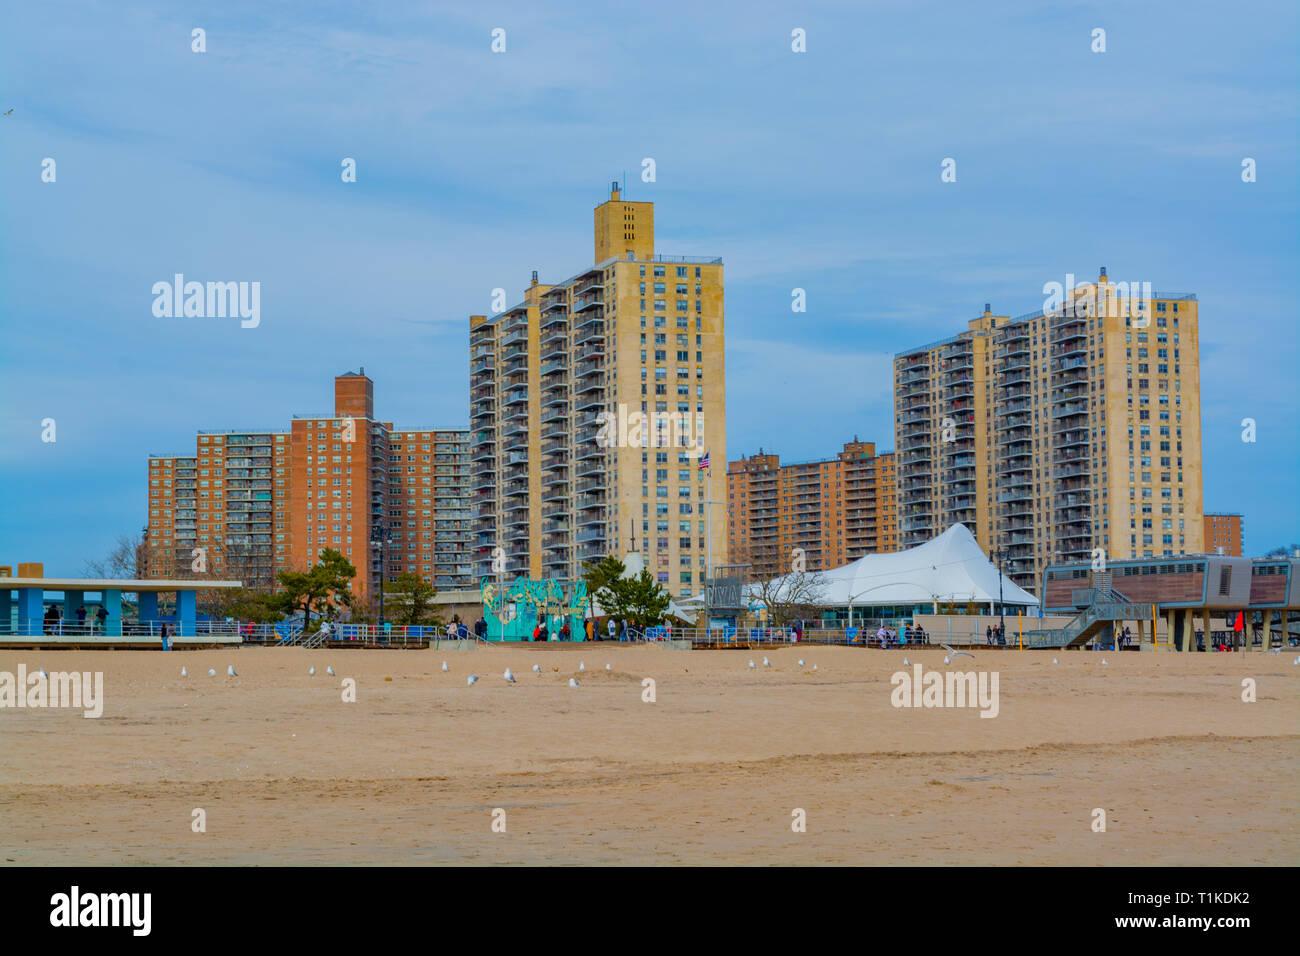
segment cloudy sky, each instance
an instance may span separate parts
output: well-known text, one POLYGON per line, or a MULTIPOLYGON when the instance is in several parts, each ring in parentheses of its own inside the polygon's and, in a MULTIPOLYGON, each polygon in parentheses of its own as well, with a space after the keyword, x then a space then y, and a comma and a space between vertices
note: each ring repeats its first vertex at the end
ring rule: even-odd
POLYGON ((467 315, 486 312, 495 286, 516 301, 534 269, 553 282, 591 263, 591 210, 626 173, 629 198, 655 201, 658 252, 725 259, 729 456, 764 448, 790 460, 830 456, 852 435, 893 448, 890 363, 893 353, 959 331, 984 305, 1015 316, 1042 307, 1044 282, 1095 278, 1098 269, 1200 298, 1205 509, 1244 512, 1249 552, 1300 540, 1297 296, 1297 15, 1295 2, 1026 3, 826 2, 821 3, 231 3, 145 2, 8 4, 0 39, 0 139, 0 563, 44 559, 48 572, 70 574, 146 523, 146 456, 191 451, 196 428, 285 427, 292 414, 329 411, 333 375, 363 365, 374 380, 378 415, 403 425, 467 422, 467 315), (261 282, 261 321, 155 318, 151 286, 180 272, 192 279, 261 282), (807 289, 807 313, 790 312, 791 288, 807 289), (357 183, 341 182, 342 158, 357 160, 357 183), (957 182, 940 183, 940 163, 955 158, 957 182), (807 53, 791 52, 792 29, 806 30, 807 53), (643 158, 656 160, 657 181, 640 182, 643 158), (1241 182, 1244 157, 1256 160, 1257 182, 1241 182), (206 30, 206 53, 192 52, 192 29, 206 30), (1242 442, 1242 419, 1257 422, 1257 441, 1242 442), (56 420, 56 442, 41 442, 44 418, 56 420), (493 29, 505 30, 505 53, 491 52, 493 29), (1094 28, 1105 29, 1106 52, 1092 53, 1094 28), (55 182, 42 182, 44 159, 55 160, 55 182))

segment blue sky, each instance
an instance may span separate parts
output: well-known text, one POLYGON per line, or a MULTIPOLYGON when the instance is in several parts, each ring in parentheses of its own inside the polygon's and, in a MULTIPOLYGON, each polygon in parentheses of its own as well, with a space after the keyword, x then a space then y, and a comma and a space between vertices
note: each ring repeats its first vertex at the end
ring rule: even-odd
POLYGON ((830 456, 853 434, 892 449, 891 355, 959 330, 988 303, 1013 316, 1041 307, 1044 282, 1094 278, 1098 269, 1200 297, 1205 509, 1244 512, 1248 552, 1300 540, 1297 301, 1297 15, 1295 3, 837 3, 477 4, 106 3, 9 5, 0 39, 0 144, 0 563, 44 559, 48 573, 72 573, 146 522, 146 456, 192 450, 196 428, 284 427, 293 413, 329 411, 332 375, 363 365, 374 380, 378 415, 401 424, 465 423, 468 413, 467 315, 486 312, 495 286, 517 300, 533 268, 553 282, 591 262, 591 210, 626 171, 629 198, 655 201, 658 252, 725 258, 729 455, 770 450, 790 460, 830 456), (151 286, 178 271, 194 279, 260 281, 262 324, 243 330, 236 319, 155 319, 151 286), (808 312, 790 312, 791 288, 807 289, 808 312), (342 158, 357 159, 357 183, 340 182, 342 158), (939 182, 944 157, 957 159, 957 183, 939 182), (639 182, 642 158, 656 159, 657 182, 639 182), (192 28, 206 30, 207 53, 191 53, 192 28), (1241 182, 1242 158, 1257 160, 1257 182, 1241 182), (790 52, 793 28, 806 30, 807 53, 790 52), (57 442, 41 442, 43 418, 57 420, 57 442), (1091 52, 1093 28, 1106 29, 1106 53, 1091 52), (1257 421, 1257 442, 1241 442, 1244 417, 1257 421), (56 160, 57 182, 41 182, 43 158, 56 160), (489 51, 496 27, 506 30, 506 53, 489 51))

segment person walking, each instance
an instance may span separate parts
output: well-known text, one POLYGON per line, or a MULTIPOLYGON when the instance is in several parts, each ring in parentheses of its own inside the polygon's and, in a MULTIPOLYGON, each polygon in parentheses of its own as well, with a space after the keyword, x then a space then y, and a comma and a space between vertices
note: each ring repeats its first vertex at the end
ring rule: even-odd
POLYGON ((76 613, 78 625, 78 634, 86 634, 86 626, 87 610, 84 604, 79 606, 76 613))
POLYGON ((608 620, 608 634, 609 640, 615 640, 617 635, 617 625, 614 619, 611 616, 608 620))
POLYGON ((108 616, 108 612, 104 606, 100 605, 96 612, 99 630, 106 634, 108 616))
POLYGON ((594 631, 594 625, 592 620, 589 618, 585 621, 584 626, 585 635, 587 641, 591 641, 593 639, 594 631))
POLYGON ((986 626, 986 643, 989 647, 993 645, 993 636, 992 625, 988 625, 990 626, 986 626))

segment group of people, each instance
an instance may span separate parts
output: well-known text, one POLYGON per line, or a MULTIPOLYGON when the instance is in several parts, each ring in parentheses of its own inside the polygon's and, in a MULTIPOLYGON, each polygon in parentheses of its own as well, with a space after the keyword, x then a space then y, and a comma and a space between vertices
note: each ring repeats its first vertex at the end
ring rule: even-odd
MULTIPOLYGON (((77 634, 89 633, 95 629, 104 630, 108 615, 107 609, 101 605, 96 609, 92 618, 84 604, 79 606, 76 612, 77 622, 77 634), (92 622, 87 626, 88 618, 92 622)), ((44 613, 43 624, 44 634, 63 634, 63 621, 62 612, 58 605, 50 604, 44 613)))
POLYGON ((901 628, 901 640, 900 633, 886 628, 882 622, 876 634, 876 638, 882 648, 886 648, 892 645, 929 643, 929 635, 918 625, 911 625, 903 624, 901 628))
POLYGON ((1005 625, 1001 623, 997 625, 986 626, 986 643, 990 646, 996 645, 1001 646, 1006 646, 1005 629, 1005 625))

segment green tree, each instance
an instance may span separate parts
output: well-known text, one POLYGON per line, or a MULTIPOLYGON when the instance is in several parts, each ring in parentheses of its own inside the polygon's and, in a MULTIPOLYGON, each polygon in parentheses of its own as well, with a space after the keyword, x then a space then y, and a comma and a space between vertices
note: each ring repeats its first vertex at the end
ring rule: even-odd
POLYGON ((281 620, 294 609, 291 597, 285 592, 273 592, 249 588, 241 588, 230 591, 214 592, 221 596, 215 612, 220 616, 235 618, 242 621, 252 621, 258 623, 274 623, 281 620))
POLYGON ((316 613, 332 621, 337 617, 340 610, 352 607, 354 597, 349 585, 356 572, 355 567, 336 549, 324 549, 318 564, 308 572, 281 571, 278 575, 288 609, 304 611, 304 630, 309 627, 312 612, 316 613))
MULTIPOLYGON (((641 568, 641 573, 631 578, 617 578, 606 582, 601 593, 601 605, 605 613, 618 620, 628 620, 638 627, 652 627, 663 622, 671 596, 659 586, 649 568, 641 568)), ((616 562, 621 567, 624 563, 616 562)))
POLYGON ((388 600, 401 609, 395 616, 398 624, 413 625, 424 623, 428 618, 437 589, 417 574, 410 572, 405 572, 398 575, 391 585, 393 593, 388 600))
POLYGON ((583 562, 583 578, 587 586, 590 616, 594 616, 592 604, 594 599, 599 599, 603 610, 608 614, 612 614, 611 604, 616 600, 613 591, 614 586, 622 579, 626 569, 624 563, 610 555, 597 560, 593 559, 583 562))

